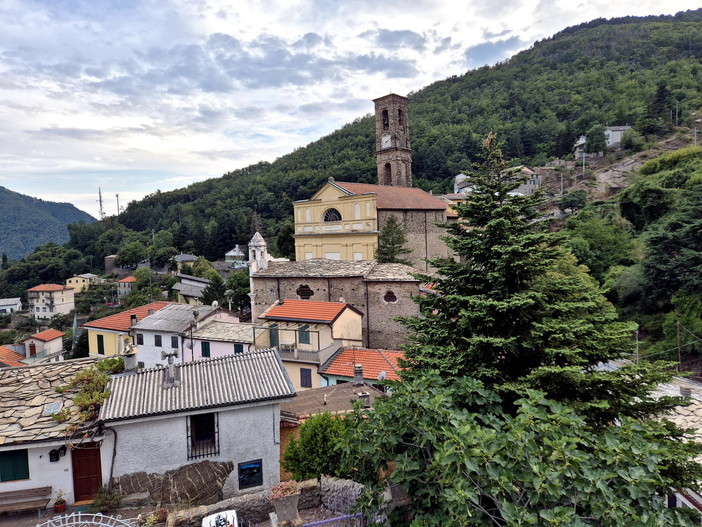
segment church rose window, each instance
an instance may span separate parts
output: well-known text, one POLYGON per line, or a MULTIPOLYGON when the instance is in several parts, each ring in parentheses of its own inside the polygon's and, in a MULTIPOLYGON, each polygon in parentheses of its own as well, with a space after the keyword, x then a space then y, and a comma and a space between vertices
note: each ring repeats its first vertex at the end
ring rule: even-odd
POLYGON ((329 208, 324 214, 324 221, 327 222, 332 222, 341 221, 341 215, 340 213, 337 209, 333 208, 329 208))
POLYGON ((306 300, 310 299, 314 294, 313 290, 307 285, 305 284, 301 284, 296 291, 296 293, 301 299, 306 300))

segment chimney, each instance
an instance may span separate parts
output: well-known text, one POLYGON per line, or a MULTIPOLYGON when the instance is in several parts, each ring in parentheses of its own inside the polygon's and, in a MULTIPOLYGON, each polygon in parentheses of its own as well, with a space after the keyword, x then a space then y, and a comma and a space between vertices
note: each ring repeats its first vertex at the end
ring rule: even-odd
POLYGON ((365 392, 358 392, 358 394, 357 394, 359 398, 362 402, 364 408, 369 408, 371 407, 370 400, 370 394, 371 393, 363 391, 365 392))
POLYGON ((363 374, 363 365, 361 364, 355 364, 354 367, 354 378, 353 385, 356 386, 362 386, 364 385, 363 374))
POLYGON ((680 389, 680 394, 682 397, 686 397, 688 398, 692 396, 691 387, 687 387, 681 386, 680 389))
POLYGON ((122 354, 124 361, 124 368, 125 372, 132 372, 136 370, 138 363, 137 359, 138 349, 135 345, 130 343, 126 345, 125 349, 122 354))
POLYGON ((131 314, 130 317, 130 325, 133 326, 137 324, 137 318, 136 314, 131 314))
POLYGON ((171 352, 167 352, 163 349, 161 353, 162 360, 167 358, 168 362, 167 368, 164 371, 164 379, 163 388, 168 389, 180 386, 180 381, 177 377, 176 372, 174 365, 174 359, 178 354, 178 350, 174 350, 171 352))
POLYGON ((149 308, 148 311, 148 316, 150 316, 154 314, 154 310, 153 308, 149 308))

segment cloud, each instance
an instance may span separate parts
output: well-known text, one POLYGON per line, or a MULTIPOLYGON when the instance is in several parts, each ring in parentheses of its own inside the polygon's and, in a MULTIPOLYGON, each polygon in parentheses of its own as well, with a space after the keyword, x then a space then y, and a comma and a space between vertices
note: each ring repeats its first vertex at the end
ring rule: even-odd
POLYGON ((363 38, 367 38, 371 40, 382 49, 387 50, 411 49, 418 52, 423 51, 426 47, 426 38, 420 34, 410 30, 398 30, 378 29, 380 30, 367 31, 360 34, 359 37, 363 38))
POLYGON ((491 42, 487 42, 467 48, 464 53, 467 62, 470 67, 479 67, 485 65, 491 65, 507 58, 514 53, 514 51, 527 44, 518 37, 514 36, 507 39, 491 42))

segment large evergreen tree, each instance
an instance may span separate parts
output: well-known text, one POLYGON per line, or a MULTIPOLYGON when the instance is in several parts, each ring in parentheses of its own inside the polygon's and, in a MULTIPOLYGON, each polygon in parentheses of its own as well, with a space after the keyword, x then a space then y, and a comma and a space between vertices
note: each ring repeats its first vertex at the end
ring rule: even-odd
POLYGON ((409 265, 411 263, 402 257, 412 252, 405 246, 407 240, 405 232, 395 215, 390 215, 380 232, 378 238, 378 248, 376 252, 376 259, 381 263, 400 263, 409 265))

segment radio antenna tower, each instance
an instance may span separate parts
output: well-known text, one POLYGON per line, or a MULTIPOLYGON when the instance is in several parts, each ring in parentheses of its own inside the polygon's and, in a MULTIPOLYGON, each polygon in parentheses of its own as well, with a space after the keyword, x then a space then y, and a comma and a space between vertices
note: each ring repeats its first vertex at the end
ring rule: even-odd
POLYGON ((99 203, 99 217, 102 221, 105 217, 104 209, 103 208, 103 202, 101 193, 101 189, 99 186, 99 199, 97 200, 99 203))
POLYGON ((117 201, 117 215, 118 217, 120 213, 119 198, 119 194, 115 194, 117 201))

